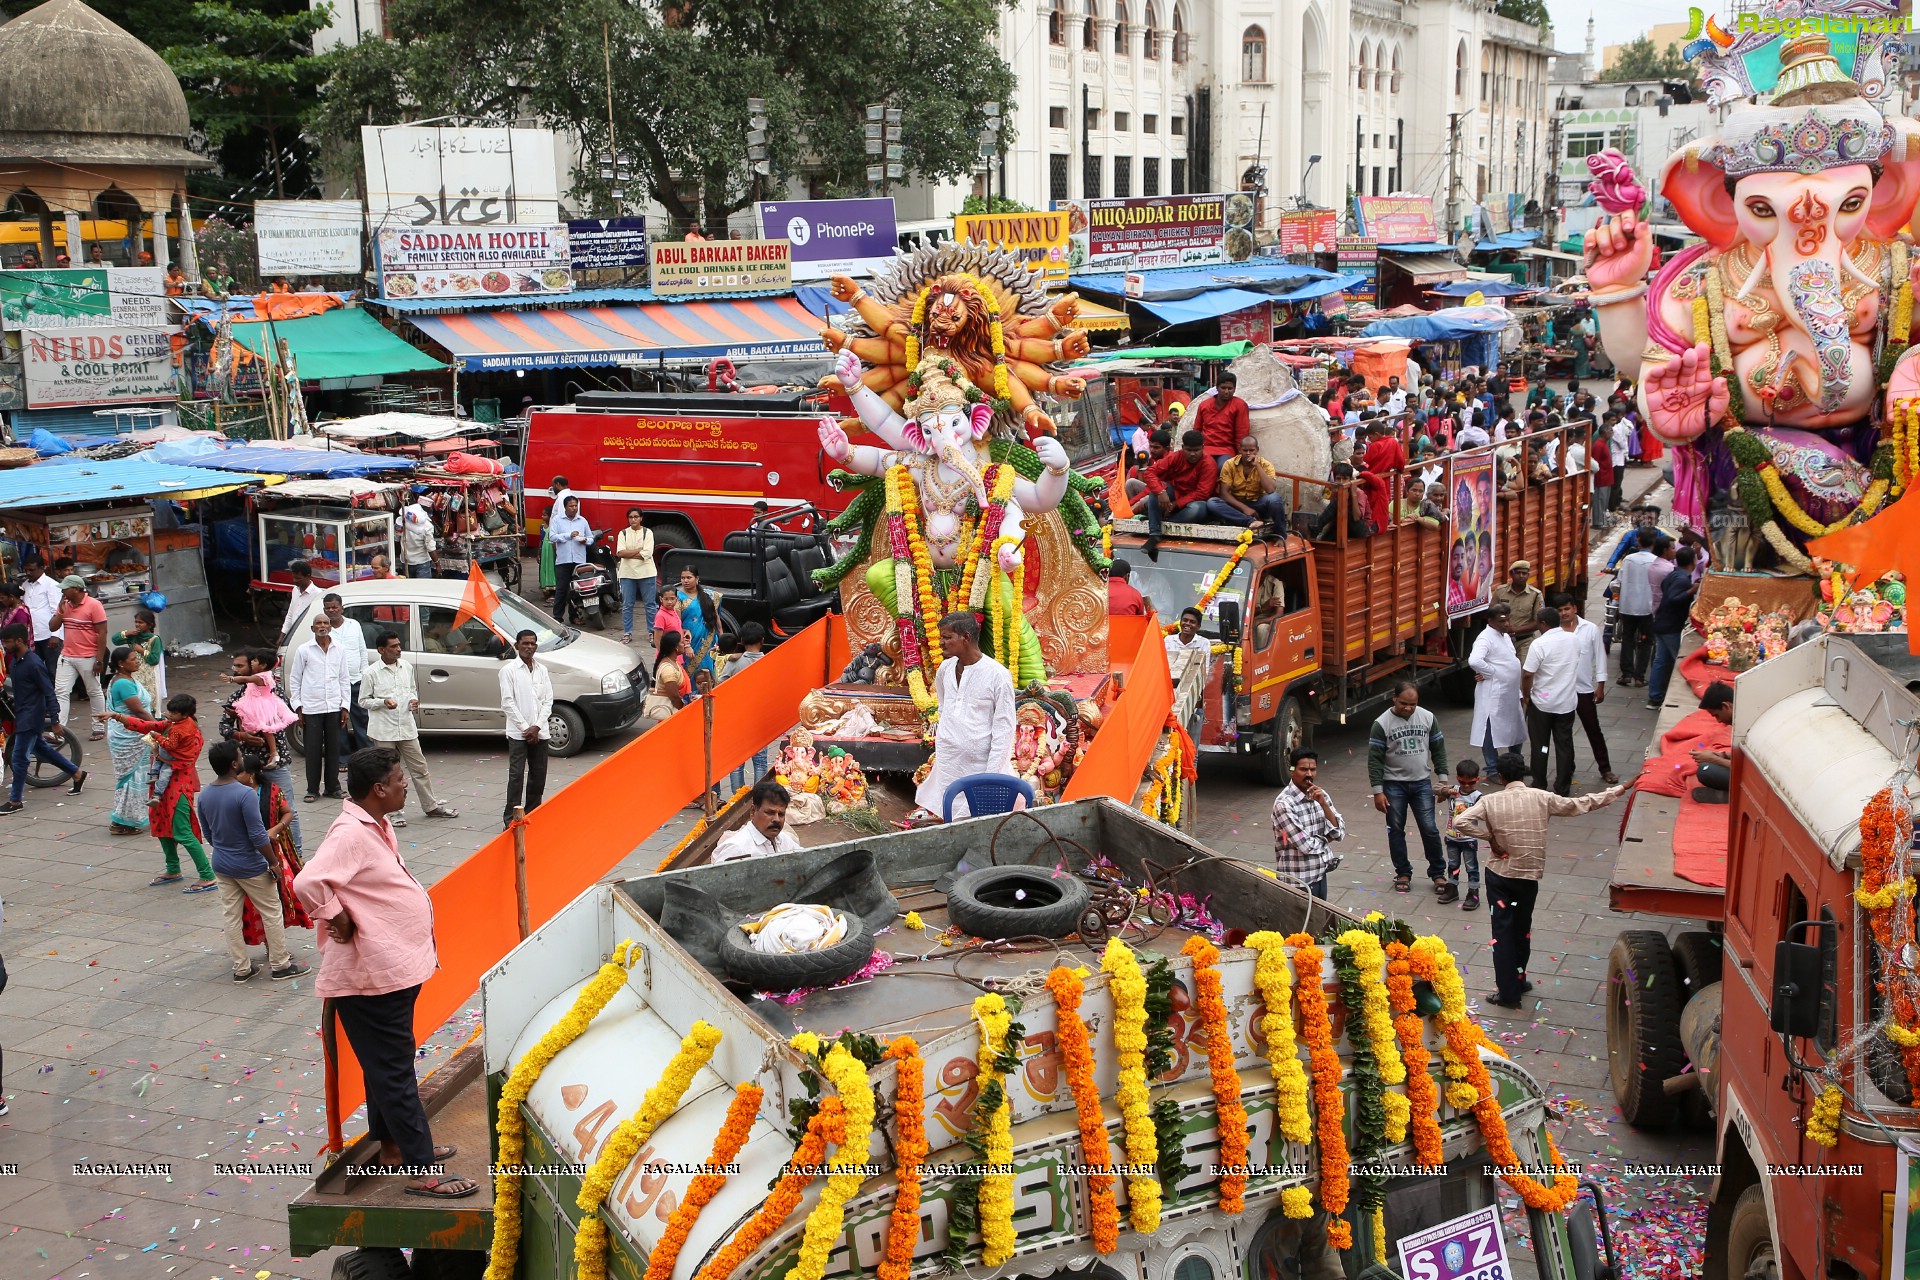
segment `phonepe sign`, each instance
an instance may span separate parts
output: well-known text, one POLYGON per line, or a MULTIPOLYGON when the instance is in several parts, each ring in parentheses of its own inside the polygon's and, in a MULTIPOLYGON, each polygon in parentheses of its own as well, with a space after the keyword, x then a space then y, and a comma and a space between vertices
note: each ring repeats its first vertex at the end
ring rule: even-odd
POLYGON ((1401 1238, 1397 1244, 1404 1280, 1514 1280, 1498 1216, 1497 1207, 1490 1206, 1401 1238))
POLYGON ((872 275, 890 262, 898 242, 894 201, 890 198, 761 202, 757 208, 762 237, 770 239, 786 238, 792 246, 792 269, 794 281, 823 280, 833 275, 872 275))

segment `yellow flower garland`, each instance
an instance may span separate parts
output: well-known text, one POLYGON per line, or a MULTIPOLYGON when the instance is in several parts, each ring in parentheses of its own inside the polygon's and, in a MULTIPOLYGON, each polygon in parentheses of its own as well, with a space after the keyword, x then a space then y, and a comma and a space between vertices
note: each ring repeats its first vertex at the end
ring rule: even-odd
POLYGON ((903 465, 893 469, 898 475, 899 501, 911 557, 915 600, 923 624, 924 664, 926 671, 937 671, 943 659, 938 624, 945 611, 944 602, 937 593, 935 571, 924 537, 917 488, 913 483, 908 469, 903 465))
POLYGON ((1253 983, 1265 1006, 1262 1024, 1266 1052, 1277 1091, 1276 1101, 1280 1133, 1289 1143, 1304 1144, 1312 1142, 1312 1123, 1308 1107, 1309 1085, 1299 1054, 1292 1014, 1293 997, 1291 968, 1286 954, 1284 936, 1272 931, 1260 931, 1246 937, 1245 945, 1257 952, 1253 983))
POLYGON ((1284 1216, 1290 1219, 1305 1219, 1311 1217, 1314 1211, 1311 1190, 1305 1186, 1290 1186, 1283 1189, 1281 1196, 1281 1204, 1284 1216))
POLYGON ((1757 468, 1757 473, 1765 486, 1776 511, 1782 515, 1798 530, 1815 538, 1835 533, 1873 515, 1887 496, 1891 485, 1885 479, 1874 479, 1855 511, 1829 524, 1816 520, 1799 505, 1787 490, 1774 464, 1768 461, 1757 468))
POLYGON ((918 368, 921 345, 918 332, 924 326, 927 303, 932 286, 928 284, 919 291, 909 318, 909 324, 905 341, 905 356, 904 367, 910 372, 918 368))
MULTIPOLYGON (((510 1073, 497 1103, 498 1165, 503 1170, 517 1170, 525 1164, 525 1122, 522 1105, 542 1073, 558 1053, 577 1039, 625 984, 629 957, 635 945, 629 940, 618 944, 611 958, 578 993, 568 1012, 537 1041, 510 1073)), ((521 1176, 516 1171, 495 1174, 494 1228, 484 1280, 510 1280, 517 1268, 521 1225, 521 1176)))
POLYGON ((1916 890, 1916 878, 1911 876, 1900 882, 1887 884, 1877 891, 1869 892, 1857 886, 1853 895, 1861 906, 1870 911, 1892 908, 1899 899, 1915 896, 1916 890))
POLYGON ((845 1138, 828 1165, 828 1178, 819 1200, 807 1217, 798 1258, 785 1280, 821 1280, 831 1252, 841 1235, 845 1206, 866 1181, 865 1169, 876 1106, 865 1066, 841 1045, 835 1044, 821 1061, 821 1069, 840 1097, 844 1112, 845 1138))
POLYGON ((712 1025, 698 1019, 657 1082, 645 1095, 639 1108, 610 1135, 582 1182, 575 1202, 583 1215, 574 1244, 575 1274, 582 1280, 604 1280, 607 1274, 607 1227, 599 1212, 618 1174, 630 1164, 654 1129, 673 1115, 698 1071, 709 1061, 723 1034, 712 1025))
POLYGON ((1011 1016, 1001 995, 990 993, 974 1000, 972 1013, 980 1028, 977 1081, 983 1091, 992 1085, 1001 1084, 1000 1103, 987 1118, 985 1152, 986 1171, 982 1177, 977 1197, 978 1221, 983 1240, 983 1264, 998 1267, 1012 1256, 1016 1237, 1012 1222, 1012 1145, 1010 1127, 1010 1107, 999 1066, 1000 1056, 1006 1051, 1011 1016))
POLYGON ((1374 1258, 1375 1263, 1383 1265, 1387 1262, 1387 1243, 1383 1206, 1375 1206, 1371 1211, 1370 1224, 1374 1258))
MULTIPOLYGON (((655 873, 664 872, 681 853, 709 827, 709 819, 703 815, 693 825, 681 840, 672 847, 656 866, 655 873)), ((716 817, 723 815, 730 807, 750 791, 753 784, 747 784, 738 789, 716 809, 716 817)))
POLYGON ((1010 399, 1010 382, 1006 358, 1007 354, 1002 316, 997 296, 988 285, 976 275, 968 273, 967 277, 982 297, 990 322, 990 342, 995 361, 993 377, 995 398, 1003 401, 1010 399))
POLYGON ((1114 1006, 1113 1041, 1119 1067, 1115 1098, 1122 1114, 1126 1156, 1129 1220, 1135 1231, 1151 1235, 1159 1225, 1162 1195, 1158 1179, 1153 1173, 1158 1157, 1158 1142, 1152 1118, 1144 1057, 1148 1042, 1145 1027, 1146 980, 1130 947, 1117 937, 1107 941, 1101 964, 1114 1006))
MULTIPOLYGON (((1363 992, 1362 1025, 1383 1084, 1389 1086, 1405 1083, 1406 1071, 1393 1027, 1388 994, 1382 976, 1386 960, 1384 950, 1376 934, 1355 928, 1340 935, 1337 942, 1347 947, 1353 956, 1363 992)), ((1384 1090, 1382 1099, 1385 1115, 1385 1135, 1388 1143, 1404 1142, 1411 1116, 1411 1104, 1405 1095, 1384 1090)))
POLYGON ((1821 1147, 1830 1149, 1837 1145, 1843 1098, 1842 1092, 1838 1086, 1829 1083, 1816 1100, 1805 1127, 1806 1136, 1821 1147))
MULTIPOLYGON (((1193 607, 1198 608, 1204 616, 1208 606, 1224 587, 1238 566, 1248 553, 1253 539, 1252 528, 1247 528, 1240 533, 1234 550, 1204 589, 1193 607)), ((1170 634, 1178 630, 1178 620, 1163 625, 1163 633, 1170 634)))
MULTIPOLYGON (((1433 987, 1442 1004, 1441 1017, 1449 1022, 1467 1019, 1467 1001, 1464 984, 1442 940, 1436 936, 1417 938, 1410 950, 1413 956, 1425 959, 1434 969, 1433 987)), ((1478 1100, 1478 1094, 1467 1081, 1468 1069, 1449 1043, 1442 1040, 1442 1055, 1447 1083, 1444 1096, 1448 1105, 1458 1109, 1470 1109, 1478 1100)))

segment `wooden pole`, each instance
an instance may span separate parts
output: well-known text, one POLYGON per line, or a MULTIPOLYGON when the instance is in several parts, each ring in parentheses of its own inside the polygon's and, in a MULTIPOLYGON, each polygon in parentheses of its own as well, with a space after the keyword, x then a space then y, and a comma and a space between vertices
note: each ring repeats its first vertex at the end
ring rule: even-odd
POLYGON ((702 803, 703 811, 709 822, 715 816, 717 807, 714 800, 713 751, 714 722, 713 683, 711 674, 703 670, 696 675, 702 697, 703 721, 703 780, 702 803))
POLYGON ((514 865, 518 932, 520 940, 525 940, 530 934, 530 925, 526 860, 525 811, 522 806, 516 805, 513 812, 512 830, 514 846, 514 865))

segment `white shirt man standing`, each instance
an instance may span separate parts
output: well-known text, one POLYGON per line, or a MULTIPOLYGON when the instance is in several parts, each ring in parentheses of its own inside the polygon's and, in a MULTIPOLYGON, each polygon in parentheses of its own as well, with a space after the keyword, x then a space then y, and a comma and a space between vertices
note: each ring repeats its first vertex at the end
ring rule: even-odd
POLYGON ((546 529, 546 536, 553 546, 555 579, 554 616, 562 622, 570 621, 570 614, 578 613, 578 603, 573 590, 572 581, 575 571, 586 562, 588 545, 593 537, 588 522, 581 516, 579 499, 570 494, 564 498, 562 513, 550 516, 546 529))
POLYGON ((1620 564, 1618 573, 1619 599, 1617 640, 1621 649, 1621 686, 1644 685, 1652 640, 1651 620, 1654 609, 1652 566, 1657 558, 1651 548, 1659 535, 1655 528, 1642 528, 1636 534, 1636 547, 1620 564))
POLYGON ((287 567, 292 579, 292 587, 282 627, 282 637, 289 635, 294 625, 320 594, 319 590, 314 584, 310 565, 305 560, 295 560, 287 567))
POLYGON ((538 637, 532 630, 522 630, 515 639, 516 657, 503 664, 499 678, 502 708, 505 715, 509 760, 507 793, 503 816, 503 828, 511 824, 516 806, 530 814, 543 800, 547 769, 553 694, 549 671, 537 659, 538 637))
POLYGON ((345 614, 341 596, 329 591, 321 599, 323 613, 333 626, 333 643, 345 652, 350 673, 350 726, 345 755, 370 744, 367 711, 361 703, 361 685, 370 649, 364 629, 358 621, 345 614))
POLYGON ((1549 745, 1556 755, 1555 794, 1570 795, 1573 771, 1573 745, 1572 728, 1577 713, 1579 680, 1583 666, 1590 668, 1590 657, 1577 632, 1577 616, 1570 605, 1556 611, 1551 620, 1545 610, 1540 617, 1543 629, 1530 648, 1522 668, 1522 691, 1528 702, 1532 745, 1531 769, 1534 785, 1544 790, 1549 745))
POLYGON ((1578 672, 1576 713, 1589 743, 1595 762, 1605 782, 1611 785, 1619 781, 1611 767, 1609 750, 1598 717, 1597 706, 1604 702, 1609 674, 1602 629, 1590 620, 1578 615, 1570 595, 1557 592, 1548 602, 1557 612, 1574 611, 1576 618, 1575 632, 1582 644, 1585 659, 1578 672))
POLYGON ((791 796, 783 786, 769 778, 757 783, 749 795, 749 809, 746 823, 723 837, 714 847, 709 860, 712 864, 789 852, 799 849, 801 845, 785 824, 791 796))
MULTIPOLYGON (((947 787, 954 781, 978 773, 1010 774, 1015 725, 1015 693, 1008 669, 980 650, 978 623, 971 613, 957 612, 942 618, 938 626, 941 647, 949 656, 936 673, 935 692, 939 707, 933 767, 916 792, 916 805, 936 815, 942 812, 947 787)), ((954 816, 969 816, 964 797, 955 797, 954 816)))
POLYGON ((1520 691, 1522 668, 1511 633, 1512 611, 1507 604, 1494 604, 1488 611, 1487 624, 1473 644, 1468 663, 1475 676, 1474 705, 1470 745, 1482 749, 1490 774, 1500 753, 1520 750, 1527 738, 1520 691))
POLYGON ((351 676, 358 663, 350 665, 345 648, 333 640, 331 621, 324 614, 311 622, 313 639, 298 647, 288 668, 286 698, 292 710, 302 717, 307 780, 306 803, 320 799, 323 779, 327 798, 343 798, 340 785, 341 741, 350 724, 349 709, 352 695, 351 676))
POLYGON ((64 639, 61 629, 51 626, 52 620, 61 603, 62 592, 58 582, 46 573, 45 562, 36 556, 25 561, 21 594, 23 602, 29 610, 32 626, 30 641, 50 672, 58 659, 58 646, 64 639))
MULTIPOLYGON (((459 811, 443 804, 435 794, 427 764, 419 743, 419 734, 415 714, 420 704, 414 667, 402 654, 401 638, 392 631, 382 631, 376 639, 377 660, 369 664, 363 673, 358 701, 368 715, 368 735, 374 746, 391 748, 397 753, 413 784, 423 811, 430 817, 455 818, 459 811)), ((403 811, 396 810, 388 817, 393 826, 406 827, 403 811)))

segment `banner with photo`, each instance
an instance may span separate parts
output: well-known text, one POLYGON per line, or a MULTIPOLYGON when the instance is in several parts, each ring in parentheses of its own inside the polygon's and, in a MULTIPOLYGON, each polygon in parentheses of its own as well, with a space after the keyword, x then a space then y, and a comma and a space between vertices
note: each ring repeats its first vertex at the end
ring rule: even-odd
POLYGON ((443 224, 464 227, 504 224, 539 225, 558 223, 560 186, 553 131, 544 129, 452 128, 401 126, 364 126, 362 131, 368 223, 376 229, 443 224))
POLYGON ((1252 195, 1235 193, 1055 201, 1055 209, 1069 216, 1069 269, 1145 269, 1246 261, 1257 251, 1253 230, 1255 208, 1252 195))
POLYGON ((35 409, 172 400, 176 393, 169 329, 62 328, 48 331, 28 330, 21 334, 24 390, 28 405, 35 409))
POLYGON ((382 298, 444 298, 566 294, 573 289, 567 226, 557 224, 546 226, 475 228, 440 226, 381 230, 377 242, 382 298))
POLYGON ((654 242, 650 247, 650 287, 657 298, 679 298, 710 294, 752 294, 785 291, 791 287, 791 244, 785 239, 762 240, 690 241, 654 242))
POLYGON ((255 204, 254 227, 260 275, 265 278, 281 275, 360 275, 363 265, 362 248, 364 220, 360 203, 350 200, 262 200, 255 204))
POLYGON ((1497 492, 1495 459, 1492 450, 1456 455, 1453 460, 1449 480, 1450 514, 1446 603, 1449 620, 1485 609, 1491 604, 1491 591, 1501 576, 1495 572, 1496 509, 1497 492))
POLYGON ((130 328, 165 327, 168 322, 162 270, 156 267, 125 268, 89 267, 58 269, 21 269, 0 271, 0 321, 8 331, 24 329, 91 328, 109 325, 130 328))
POLYGON ((1030 270, 1042 273, 1047 286, 1065 285, 1069 268, 1069 212, 1062 211, 1042 212, 960 215, 955 218, 955 239, 964 242, 974 242, 1011 250, 1024 260, 1030 270))

